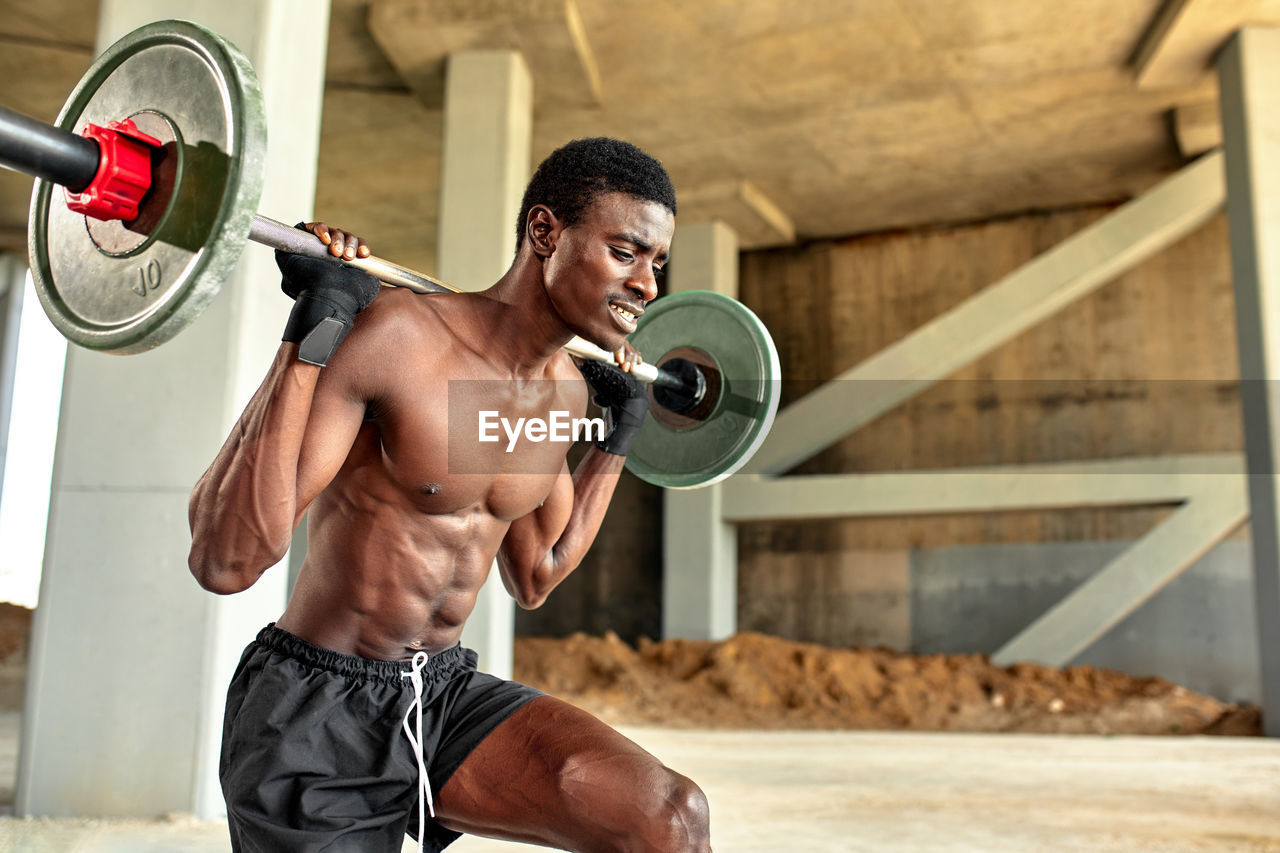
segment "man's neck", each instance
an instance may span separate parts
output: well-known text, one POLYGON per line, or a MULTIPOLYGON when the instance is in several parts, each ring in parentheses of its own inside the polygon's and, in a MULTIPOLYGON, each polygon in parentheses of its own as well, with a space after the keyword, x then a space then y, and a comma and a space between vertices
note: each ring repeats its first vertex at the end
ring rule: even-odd
POLYGON ((506 361, 517 375, 541 375, 548 361, 575 335, 562 321, 549 298, 542 280, 542 266, 537 258, 523 251, 501 279, 482 293, 502 307, 490 316, 490 348, 501 349, 506 361))

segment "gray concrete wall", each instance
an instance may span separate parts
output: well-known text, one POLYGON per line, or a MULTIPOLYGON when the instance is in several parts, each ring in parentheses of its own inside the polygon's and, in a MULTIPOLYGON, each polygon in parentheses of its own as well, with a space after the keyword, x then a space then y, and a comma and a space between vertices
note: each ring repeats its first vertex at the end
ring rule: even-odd
MULTIPOLYGON (((1227 701, 1260 701, 1261 688, 1249 541, 1236 539, 1222 542, 1072 662, 1115 669, 1137 675, 1156 675, 1227 701)), ((1120 541, 962 546, 913 551, 910 573, 911 651, 918 653, 991 653, 1128 546, 1120 541)))

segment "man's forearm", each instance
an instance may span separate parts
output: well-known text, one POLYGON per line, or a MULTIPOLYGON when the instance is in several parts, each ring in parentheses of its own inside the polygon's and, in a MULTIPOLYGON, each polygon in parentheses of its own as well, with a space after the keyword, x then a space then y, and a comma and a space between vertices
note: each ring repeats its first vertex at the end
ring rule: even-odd
POLYGON ((533 609, 541 605, 552 590, 580 564, 596 537, 616 488, 626 458, 591 447, 572 474, 572 500, 567 510, 563 503, 557 508, 553 499, 529 516, 514 523, 500 557, 508 590, 523 609, 533 609))
POLYGON ((568 566, 565 575, 579 564, 595 540, 611 501, 625 463, 625 457, 608 453, 592 446, 573 472, 574 496, 573 509, 569 523, 555 546, 556 560, 568 566))
POLYGON ((188 566, 202 586, 218 593, 235 592, 250 586, 264 570, 280 560, 288 547, 296 517, 299 457, 320 368, 297 361, 295 344, 282 345, 268 374, 208 470, 194 488, 188 511, 193 540, 188 566))

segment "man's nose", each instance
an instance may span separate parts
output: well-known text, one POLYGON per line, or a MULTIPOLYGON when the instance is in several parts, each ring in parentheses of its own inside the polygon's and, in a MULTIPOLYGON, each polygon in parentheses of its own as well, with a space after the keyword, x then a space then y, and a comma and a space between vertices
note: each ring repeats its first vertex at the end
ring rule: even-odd
POLYGON ((629 282, 630 287, 644 303, 648 303, 657 297, 658 288, 655 274, 651 268, 647 268, 644 272, 637 273, 629 282))

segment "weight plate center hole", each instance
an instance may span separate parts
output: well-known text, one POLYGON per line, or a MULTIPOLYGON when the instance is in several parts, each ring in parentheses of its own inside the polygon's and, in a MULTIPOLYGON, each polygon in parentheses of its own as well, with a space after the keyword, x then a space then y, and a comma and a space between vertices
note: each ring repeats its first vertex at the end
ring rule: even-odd
POLYGON ((145 110, 126 117, 133 121, 139 130, 161 141, 162 145, 152 151, 152 183, 139 206, 138 217, 128 222, 117 220, 102 220, 85 217, 86 227, 91 240, 105 254, 115 257, 126 256, 142 250, 150 241, 152 235, 167 213, 181 175, 182 159, 181 140, 174 124, 166 116, 152 110, 145 110))
POLYGON ((723 383, 722 375, 716 360, 705 351, 692 346, 682 346, 665 353, 657 362, 659 369, 674 359, 682 359, 693 364, 702 372, 706 385, 704 396, 694 407, 682 413, 673 411, 662 404, 663 389, 654 385, 647 387, 651 405, 650 411, 656 421, 673 430, 682 431, 701 425, 714 412, 720 399, 723 383))

